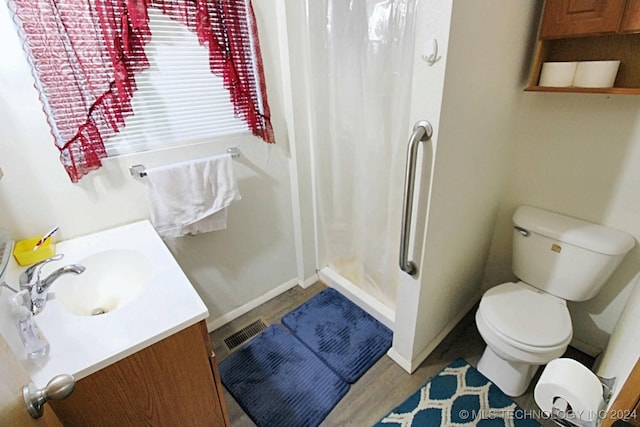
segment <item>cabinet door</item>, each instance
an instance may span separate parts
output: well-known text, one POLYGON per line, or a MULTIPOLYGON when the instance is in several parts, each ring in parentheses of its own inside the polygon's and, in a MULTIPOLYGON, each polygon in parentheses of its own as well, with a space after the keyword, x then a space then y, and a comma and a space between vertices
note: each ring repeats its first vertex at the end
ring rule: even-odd
POLYGON ((551 38, 586 35, 593 35, 617 32, 620 25, 625 7, 625 0, 547 0, 545 6, 540 34, 540 38, 551 38))
POLYGON ((627 0, 626 7, 622 22, 620 28, 620 32, 625 33, 640 33, 640 0, 627 0))
POLYGON ((229 423, 218 378, 214 377, 209 340, 204 320, 142 350, 77 381, 74 393, 66 400, 48 402, 55 410, 65 427, 178 426, 201 427, 229 427, 229 423))

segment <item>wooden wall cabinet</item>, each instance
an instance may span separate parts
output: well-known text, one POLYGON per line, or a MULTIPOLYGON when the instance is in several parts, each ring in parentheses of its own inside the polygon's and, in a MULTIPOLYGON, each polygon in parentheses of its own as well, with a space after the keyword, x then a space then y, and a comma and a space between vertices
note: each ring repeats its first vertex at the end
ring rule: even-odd
POLYGON ((84 426, 148 426, 230 426, 215 358, 212 352, 205 322, 202 321, 101 370, 77 381, 75 390, 66 400, 49 402, 65 427, 84 426))
POLYGON ((622 21, 618 32, 623 33, 635 33, 640 32, 640 0, 626 0, 626 7, 624 12, 622 21))
POLYGON ((640 0, 546 0, 538 39, 535 50, 529 84, 525 90, 531 91, 630 94, 640 94, 640 19, 640 0), (562 88, 540 87, 538 83, 543 62, 570 61, 595 61, 597 60, 620 60, 621 64, 613 88, 582 88, 574 87, 562 88))
POLYGON ((547 0, 545 7, 540 33, 540 39, 603 34, 613 34, 619 31, 626 6, 626 0, 547 0))

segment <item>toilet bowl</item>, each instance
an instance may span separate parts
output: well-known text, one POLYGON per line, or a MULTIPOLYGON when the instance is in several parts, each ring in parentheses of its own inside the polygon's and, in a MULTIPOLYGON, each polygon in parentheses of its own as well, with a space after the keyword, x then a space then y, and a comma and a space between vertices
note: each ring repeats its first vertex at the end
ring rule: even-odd
POLYGON ((478 365, 478 370, 493 381, 502 391, 511 396, 518 396, 524 393, 538 368, 563 354, 572 338, 572 328, 570 315, 564 300, 536 289, 523 282, 501 284, 486 292, 476 313, 476 324, 481 335, 487 344, 485 351, 478 365))
POLYGON ((562 355, 572 338, 572 324, 566 301, 586 301, 595 296, 636 242, 631 236, 621 231, 531 206, 521 206, 513 214, 513 272, 520 281, 501 284, 490 289, 483 296, 476 314, 477 327, 487 346, 478 364, 478 370, 510 396, 518 396, 524 393, 539 367, 562 355))

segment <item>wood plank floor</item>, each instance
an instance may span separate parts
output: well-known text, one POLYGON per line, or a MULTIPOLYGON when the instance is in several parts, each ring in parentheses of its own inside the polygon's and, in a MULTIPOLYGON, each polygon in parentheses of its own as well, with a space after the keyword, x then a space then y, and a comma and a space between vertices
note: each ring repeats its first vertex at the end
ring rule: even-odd
MULTIPOLYGON (((444 367, 457 358, 461 357, 467 360, 471 365, 476 366, 485 345, 475 326, 474 316, 476 311, 474 307, 411 376, 385 355, 354 384, 346 395, 322 423, 322 427, 337 426, 371 426, 408 397, 444 367)), ((209 334, 218 364, 234 351, 227 350, 224 339, 258 319, 262 319, 268 325, 279 323, 281 317, 318 293, 325 288, 323 284, 317 283, 306 289, 295 287, 209 334)), ((224 389, 224 395, 233 427, 242 427, 255 425, 239 406, 228 392, 224 389)), ((524 410, 539 411, 533 397, 533 384, 524 395, 514 399, 524 410)), ((569 347, 566 357, 572 357, 589 367, 593 364, 593 359, 569 347)), ((543 419, 537 420, 544 426, 556 426, 551 421, 543 419)), ((537 376, 532 383, 536 382, 537 376)))

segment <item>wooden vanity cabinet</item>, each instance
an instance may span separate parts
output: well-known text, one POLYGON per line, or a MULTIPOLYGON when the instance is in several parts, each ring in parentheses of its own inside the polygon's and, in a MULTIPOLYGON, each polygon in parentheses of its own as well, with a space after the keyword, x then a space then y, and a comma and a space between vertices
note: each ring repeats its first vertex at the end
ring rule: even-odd
POLYGON ((205 322, 202 321, 181 331, 126 358, 77 381, 75 390, 66 400, 49 402, 65 427, 82 426, 230 426, 215 357, 212 352, 205 322))
POLYGON ((640 94, 640 20, 640 0, 546 0, 538 39, 535 50, 527 91, 592 93, 621 94, 640 94), (620 60, 621 62, 613 88, 545 87, 537 86, 543 62, 581 61, 596 61, 598 60, 620 60))

